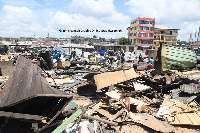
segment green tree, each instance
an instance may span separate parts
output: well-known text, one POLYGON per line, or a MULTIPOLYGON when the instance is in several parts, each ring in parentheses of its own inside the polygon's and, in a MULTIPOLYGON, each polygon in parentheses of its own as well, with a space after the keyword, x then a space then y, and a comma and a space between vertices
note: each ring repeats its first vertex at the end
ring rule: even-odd
POLYGON ((127 45, 128 43, 128 38, 122 37, 120 38, 119 39, 119 45, 127 45))
POLYGON ((182 44, 189 45, 189 43, 185 41, 180 41, 180 38, 177 42, 177 44, 181 44, 180 45, 182 44))
POLYGON ((97 38, 97 36, 95 35, 93 35, 93 38, 97 38))

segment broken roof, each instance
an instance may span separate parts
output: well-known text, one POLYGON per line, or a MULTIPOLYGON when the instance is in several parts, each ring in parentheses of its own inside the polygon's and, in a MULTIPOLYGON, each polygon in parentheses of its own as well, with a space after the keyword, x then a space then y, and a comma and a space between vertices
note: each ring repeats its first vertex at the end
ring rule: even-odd
POLYGON ((47 97, 68 98, 71 97, 65 94, 67 93, 64 92, 51 87, 50 86, 45 78, 41 76, 42 71, 41 68, 34 64, 29 60, 24 57, 19 57, 17 62, 8 80, 1 93, 0 94, 0 108, 9 107, 16 104, 29 100, 36 97, 47 97))

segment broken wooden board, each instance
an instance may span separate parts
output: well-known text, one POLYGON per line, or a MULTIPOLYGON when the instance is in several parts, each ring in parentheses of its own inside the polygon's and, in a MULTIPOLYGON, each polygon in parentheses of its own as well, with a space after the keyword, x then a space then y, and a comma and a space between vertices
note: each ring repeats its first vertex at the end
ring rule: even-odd
POLYGON ((55 82, 57 85, 60 84, 70 83, 74 83, 74 80, 71 80, 71 78, 59 79, 54 79, 54 81, 53 80, 52 78, 46 78, 46 80, 50 83, 54 83, 55 80, 55 82))
POLYGON ((9 118, 13 119, 11 118, 16 119, 21 119, 25 120, 34 121, 42 122, 43 118, 43 116, 33 115, 28 114, 16 113, 10 112, 0 111, 0 117, 5 117, 9 118))
POLYGON ((171 121, 171 124, 176 125, 191 125, 200 126, 200 115, 199 117, 198 113, 183 113, 181 114, 176 114, 176 115, 172 117, 173 116, 167 116, 168 121, 171 121))
POLYGON ((98 109, 99 109, 99 107, 103 104, 100 100, 100 102, 93 106, 92 109, 90 109, 86 111, 86 114, 90 116, 91 115, 98 109))
POLYGON ((127 111, 124 109, 122 109, 115 114, 113 115, 111 114, 107 111, 103 109, 98 109, 97 112, 98 112, 109 119, 110 120, 112 121, 119 117, 124 111, 127 111))
POLYGON ((121 92, 120 94, 119 90, 115 89, 117 90, 114 90, 110 92, 106 92, 106 96, 107 95, 112 98, 118 99, 118 101, 121 97, 121 92))
POLYGON ((141 123, 141 124, 150 128, 156 131, 161 132, 171 132, 175 131, 175 127, 172 127, 174 126, 168 124, 167 122, 163 121, 161 121, 152 116, 142 113, 134 113, 130 112, 130 117, 133 121, 137 123, 141 123))
POLYGON ((97 116, 91 116, 84 114, 83 113, 83 117, 86 118, 93 120, 96 120, 104 123, 107 124, 115 126, 119 125, 118 124, 118 123, 107 120, 100 118, 97 116))
POLYGON ((170 96, 166 96, 161 106, 161 107, 165 108, 172 114, 176 113, 176 114, 180 113, 189 112, 193 112, 196 110, 192 109, 189 105, 182 103, 184 102, 179 102, 178 100, 172 99, 171 100, 170 96))
POLYGON ((95 82, 97 86, 97 89, 102 89, 102 88, 110 86, 112 84, 114 84, 129 80, 135 78, 139 76, 135 71, 133 67, 132 69, 126 70, 117 71, 113 72, 109 72, 98 74, 99 75, 94 75, 95 82))
POLYGON ((59 62, 57 65, 57 67, 58 69, 68 67, 71 65, 70 61, 61 61, 63 62, 59 62))

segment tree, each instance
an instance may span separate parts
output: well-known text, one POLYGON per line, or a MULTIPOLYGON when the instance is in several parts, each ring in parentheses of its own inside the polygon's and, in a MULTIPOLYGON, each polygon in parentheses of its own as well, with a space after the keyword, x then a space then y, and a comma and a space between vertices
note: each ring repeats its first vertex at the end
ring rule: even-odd
POLYGON ((124 45, 128 44, 128 38, 122 37, 120 38, 119 39, 119 45, 124 45))
POLYGON ((93 35, 93 38, 97 38, 97 36, 95 35, 93 35))
POLYGON ((177 44, 183 45, 181 44, 189 45, 189 43, 185 41, 180 41, 180 38, 177 42, 177 44))

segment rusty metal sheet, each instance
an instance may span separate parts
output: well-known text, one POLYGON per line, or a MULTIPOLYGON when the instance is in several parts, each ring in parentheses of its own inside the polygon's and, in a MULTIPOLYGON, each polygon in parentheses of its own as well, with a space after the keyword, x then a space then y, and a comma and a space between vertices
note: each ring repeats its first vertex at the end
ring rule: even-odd
POLYGON ((126 70, 117 71, 113 72, 108 72, 96 75, 94 75, 95 83, 97 85, 97 89, 101 89, 105 87, 107 87, 113 84, 119 83, 125 81, 135 78, 139 76, 135 71, 133 68, 132 69, 126 70))
POLYGON ((13 61, 11 60, 9 61, 4 61, 0 62, 0 66, 1 70, 3 76, 9 76, 11 72, 11 70, 12 70, 14 66, 13 65, 13 61))
MULTIPOLYGON (((19 57, 15 66, 11 73, 11 74, 2 91, 0 94, 0 109, 2 109, 14 106, 17 104, 21 108, 17 107, 18 112, 22 111, 22 106, 23 108, 27 107, 26 109, 27 111, 29 106, 35 107, 35 110, 37 110, 37 106, 39 108, 46 108, 44 107, 51 109, 50 106, 56 105, 59 100, 62 99, 64 105, 71 97, 64 92, 51 87, 48 83, 45 78, 41 76, 42 71, 41 68, 34 64, 29 60, 24 57, 19 57), (52 104, 50 105, 46 105, 45 103, 52 104)), ((29 113, 28 111, 26 112, 25 110, 25 113, 29 113)), ((30 112, 32 110, 30 109, 29 109, 30 112)))

